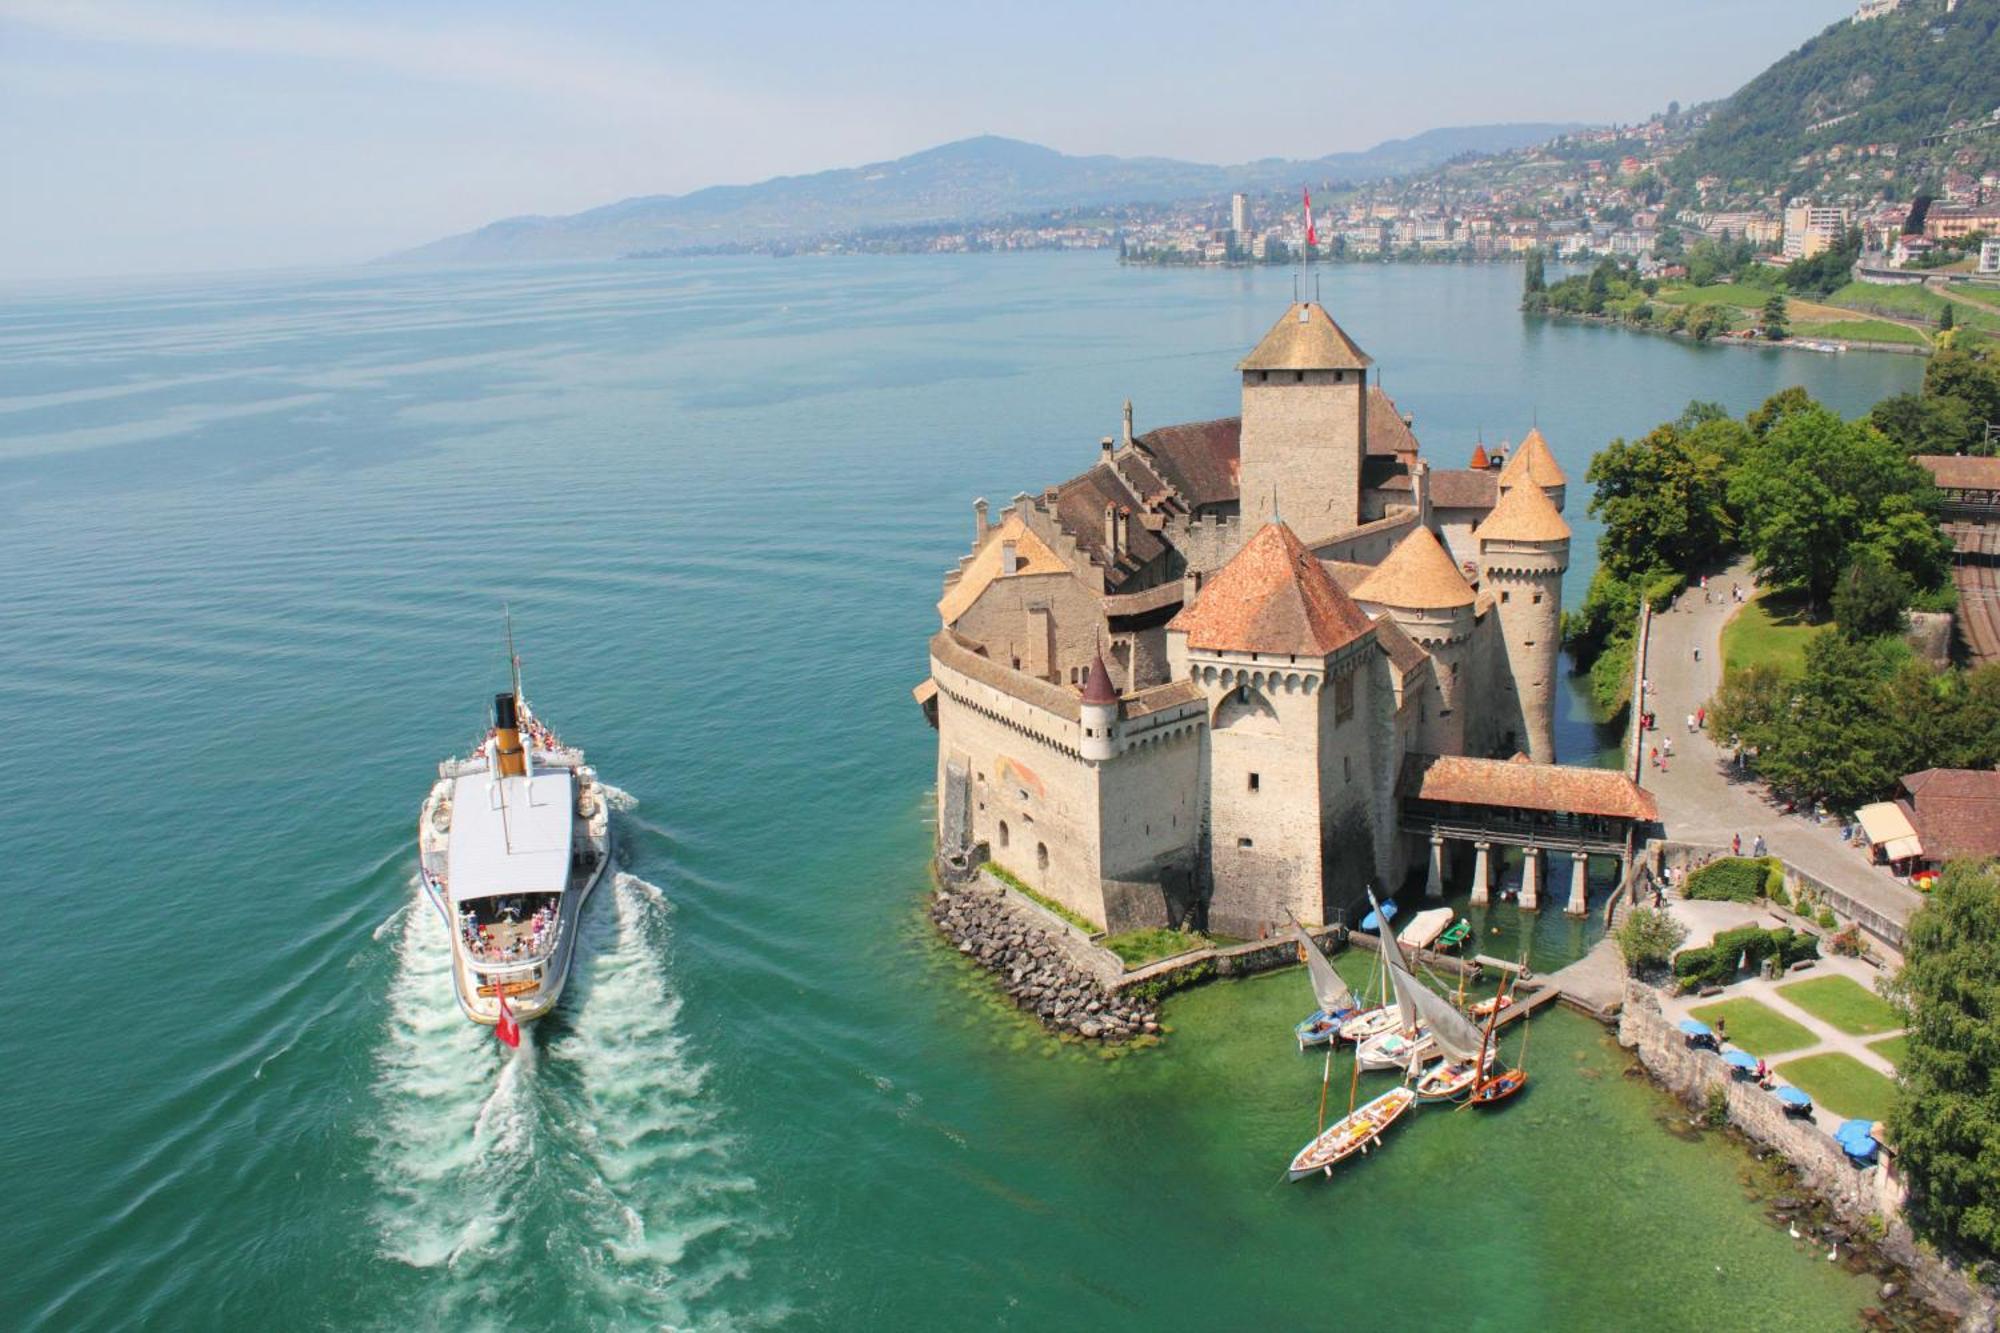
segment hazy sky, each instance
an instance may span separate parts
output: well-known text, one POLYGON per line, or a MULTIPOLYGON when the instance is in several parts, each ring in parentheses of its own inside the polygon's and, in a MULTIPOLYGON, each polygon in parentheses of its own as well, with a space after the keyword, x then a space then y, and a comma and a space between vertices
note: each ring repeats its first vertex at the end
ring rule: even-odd
POLYGON ((0 275, 15 277, 226 268, 357 260, 518 213, 566 213, 627 197, 869 162, 985 131, 1033 140, 1067 151, 1165 155, 1208 161, 1320 155, 1446 125, 1519 120, 1633 121, 1668 103, 1720 96, 1853 7, 1852 0, 1424 0, 1254 5, 1019 0, 980 7, 931 3, 708 4, 499 0, 299 0, 0 0, 0 275))

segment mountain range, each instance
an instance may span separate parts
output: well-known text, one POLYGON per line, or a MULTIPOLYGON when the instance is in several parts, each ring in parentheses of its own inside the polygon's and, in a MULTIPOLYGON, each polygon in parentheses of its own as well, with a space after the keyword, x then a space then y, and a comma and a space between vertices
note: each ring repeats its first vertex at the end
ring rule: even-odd
POLYGON ((1023 141, 988 135, 953 142, 890 161, 671 195, 637 197, 572 215, 512 217, 393 257, 399 260, 442 262, 611 258, 635 253, 750 246, 898 225, 978 222, 1049 210, 1166 202, 1340 180, 1351 183, 1425 171, 1466 153, 1491 153, 1526 147, 1581 127, 1570 123, 1513 123, 1436 129, 1357 152, 1335 153, 1308 160, 1269 159, 1223 167, 1158 157, 1075 156, 1023 141))

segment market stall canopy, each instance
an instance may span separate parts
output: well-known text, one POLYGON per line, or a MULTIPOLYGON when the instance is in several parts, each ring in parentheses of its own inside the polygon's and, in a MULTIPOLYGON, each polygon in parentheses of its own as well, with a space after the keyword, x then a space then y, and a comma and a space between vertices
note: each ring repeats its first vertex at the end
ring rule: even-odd
POLYGON ((1895 802, 1881 802, 1862 807, 1857 812, 1857 818, 1871 846, 1880 850, 1886 859, 1894 861, 1921 855, 1923 850, 1921 841, 1903 810, 1895 802))

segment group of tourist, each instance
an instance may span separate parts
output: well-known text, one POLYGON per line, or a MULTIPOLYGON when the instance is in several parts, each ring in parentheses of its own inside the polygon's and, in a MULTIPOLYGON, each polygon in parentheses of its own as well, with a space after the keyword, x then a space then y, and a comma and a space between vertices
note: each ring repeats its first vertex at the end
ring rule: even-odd
POLYGON ((549 904, 536 911, 527 921, 523 930, 518 919, 506 923, 517 927, 504 942, 496 939, 496 925, 482 925, 469 908, 460 913, 461 932, 465 945, 474 958, 488 962, 510 961, 540 956, 553 936, 557 920, 555 904, 549 904))

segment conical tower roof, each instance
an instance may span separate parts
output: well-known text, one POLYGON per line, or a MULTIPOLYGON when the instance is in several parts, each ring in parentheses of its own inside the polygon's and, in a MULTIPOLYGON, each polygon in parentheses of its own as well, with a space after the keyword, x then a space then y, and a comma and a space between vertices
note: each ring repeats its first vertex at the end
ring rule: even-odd
POLYGON ((1373 361, 1333 320, 1324 307, 1313 301, 1294 304, 1238 366, 1241 371, 1366 369, 1373 361))
POLYGON ((1475 447, 1468 466, 1474 470, 1485 470, 1490 468, 1491 461, 1485 450, 1482 443, 1477 443, 1475 447))
POLYGON ((1538 428, 1531 428, 1529 433, 1515 450, 1500 473, 1499 483, 1503 490, 1522 480, 1529 480, 1541 487, 1561 486, 1566 484, 1566 477, 1538 428))
POLYGON ((1100 648, 1097 652, 1089 669, 1082 693, 1082 703, 1104 706, 1117 705, 1120 696, 1112 681, 1100 648))
POLYGON ((1529 484, 1503 488, 1498 501, 1487 517, 1473 532, 1475 539, 1538 542, 1566 541, 1571 535, 1570 528, 1540 485, 1529 484))
POLYGON ((1429 528, 1418 525, 1351 592, 1356 601, 1412 610, 1446 609, 1472 605, 1476 596, 1455 563, 1429 528))
POLYGON ((1185 632, 1190 648, 1325 657, 1370 632, 1373 622, 1348 594, 1341 591, 1318 561, 1282 520, 1267 522, 1226 565, 1207 581, 1194 604, 1180 611, 1168 628, 1185 632))

